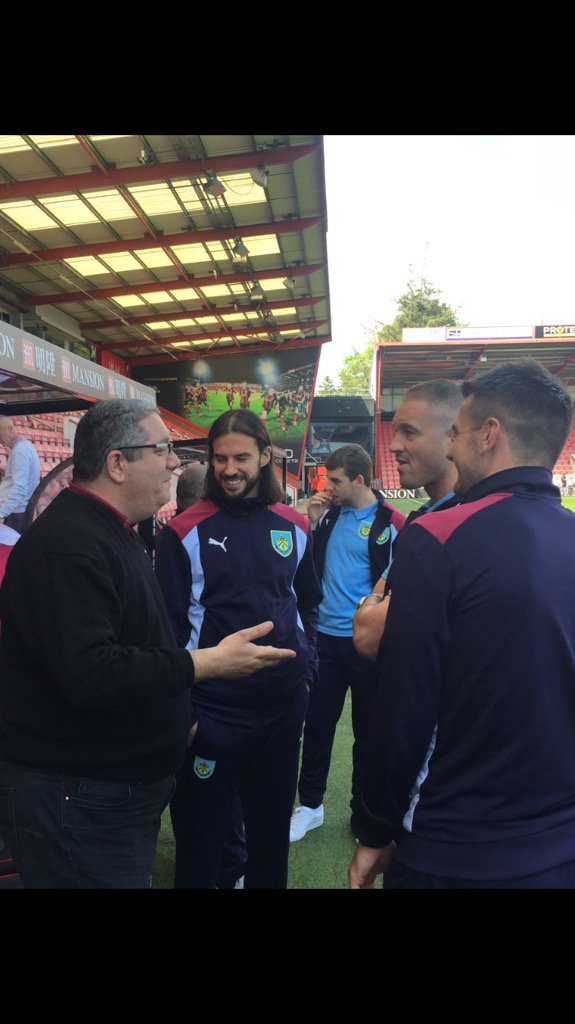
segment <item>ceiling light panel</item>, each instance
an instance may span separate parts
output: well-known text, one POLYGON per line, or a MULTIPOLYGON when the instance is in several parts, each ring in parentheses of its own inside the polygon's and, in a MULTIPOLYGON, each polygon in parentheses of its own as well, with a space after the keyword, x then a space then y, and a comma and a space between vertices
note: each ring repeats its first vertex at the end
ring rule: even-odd
POLYGON ((104 254, 99 258, 103 261, 115 272, 121 273, 126 271, 141 270, 141 265, 130 252, 113 254, 104 254))
POLYGON ((58 228, 56 222, 45 212, 30 201, 0 202, 0 210, 10 217, 14 221, 25 230, 35 231, 40 230, 58 228))
POLYGON ((85 257, 65 259, 63 262, 74 271, 82 276, 91 277, 99 275, 107 275, 110 271, 92 256, 85 257))
POLYGON ((5 154, 30 150, 31 148, 20 135, 0 135, 0 153, 5 154))
POLYGON ((152 292, 140 292, 141 298, 155 305, 156 304, 169 302, 173 304, 174 298, 167 292, 156 291, 152 292))
POLYGON ((203 286, 202 290, 204 294, 209 297, 218 297, 225 296, 229 297, 230 293, 229 287, 225 285, 209 285, 207 286, 203 286))
POLYGON ((251 319, 257 319, 257 313, 253 312, 247 314, 239 313, 229 314, 225 314, 225 320, 231 323, 240 322, 245 322, 246 315, 251 319))
POLYGON ((245 239, 245 243, 249 250, 250 257, 276 254, 280 253, 280 249, 276 235, 263 235, 245 239))
POLYGON ((138 219, 124 199, 116 190, 106 190, 86 193, 86 198, 99 214, 106 220, 110 221, 131 219, 136 220, 138 219))
POLYGON ((89 135, 88 138, 93 142, 97 142, 115 139, 124 138, 131 138, 136 136, 128 135, 89 135))
POLYGON ((129 187, 129 192, 140 207, 148 216, 155 216, 181 212, 181 208, 175 195, 166 183, 159 183, 151 185, 129 187))
POLYGON ((179 258, 181 262, 190 264, 202 262, 211 262, 210 254, 202 243, 197 244, 177 245, 170 246, 174 254, 179 258))
POLYGON ((64 224, 69 226, 76 225, 80 225, 98 222, 98 218, 88 207, 82 200, 72 195, 60 195, 53 197, 47 197, 39 199, 44 207, 64 224))
POLYGON ((138 252, 139 258, 144 265, 149 268, 156 268, 160 267, 173 266, 173 262, 164 250, 160 249, 151 249, 138 252))
POLYGON ((142 305, 144 305, 143 300, 137 295, 130 295, 126 296, 120 296, 114 297, 113 301, 119 305, 125 308, 142 305))
POLYGON ((264 291, 270 291, 279 290, 283 293, 285 293, 285 286, 284 286, 281 278, 267 279, 260 278, 260 284, 264 291))
POLYGON ((207 249, 215 261, 229 260, 231 257, 224 247, 221 241, 207 242, 207 249))
POLYGON ((186 210, 193 211, 199 211, 204 209, 202 200, 198 196, 196 190, 189 180, 180 182, 173 182, 174 187, 180 199, 186 210))
POLYGON ((68 145, 78 142, 74 135, 29 135, 30 139, 40 148, 47 148, 55 146, 68 145))

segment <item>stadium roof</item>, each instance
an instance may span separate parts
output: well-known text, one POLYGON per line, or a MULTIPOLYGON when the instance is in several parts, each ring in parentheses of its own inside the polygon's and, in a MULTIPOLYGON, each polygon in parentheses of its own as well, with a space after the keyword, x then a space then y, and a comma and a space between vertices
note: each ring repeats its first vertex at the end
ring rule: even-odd
POLYGON ((464 380, 475 374, 505 362, 528 357, 536 359, 561 381, 565 387, 575 387, 575 337, 565 336, 552 341, 534 340, 488 340, 473 342, 444 342, 379 344, 377 348, 380 387, 405 388, 423 381, 441 378, 464 380))
POLYGON ((23 327, 39 335, 44 322, 131 362, 185 359, 205 355, 317 345, 330 340, 330 315, 326 241, 327 219, 322 135, 0 135, 0 299, 25 313, 23 327), (250 294, 258 284, 263 292, 261 299, 250 294))

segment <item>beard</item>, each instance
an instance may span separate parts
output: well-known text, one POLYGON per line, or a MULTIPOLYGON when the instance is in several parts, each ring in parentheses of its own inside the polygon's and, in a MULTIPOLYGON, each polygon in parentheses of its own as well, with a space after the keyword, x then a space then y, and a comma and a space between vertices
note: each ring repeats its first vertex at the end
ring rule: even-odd
POLYGON ((235 474, 227 479, 231 481, 236 480, 241 481, 237 491, 228 489, 222 486, 222 477, 216 478, 216 486, 219 496, 225 501, 229 503, 234 503, 239 502, 247 498, 251 491, 258 486, 261 480, 261 469, 257 473, 252 476, 247 476, 243 474, 235 474))

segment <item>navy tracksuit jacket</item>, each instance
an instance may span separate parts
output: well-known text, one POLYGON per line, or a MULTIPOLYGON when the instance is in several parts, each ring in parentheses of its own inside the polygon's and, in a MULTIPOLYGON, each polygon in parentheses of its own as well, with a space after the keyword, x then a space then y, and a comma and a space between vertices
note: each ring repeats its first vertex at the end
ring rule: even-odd
POLYGON ((497 473, 474 486, 461 506, 423 516, 403 531, 394 566, 392 599, 377 666, 383 681, 374 705, 363 803, 353 816, 356 833, 364 845, 381 848, 395 838, 399 844, 395 859, 411 870, 449 878, 488 880, 523 877, 575 861, 575 515, 563 507, 547 468, 521 467, 497 473))
POLYGON ((178 516, 162 531, 156 568, 178 643, 193 648, 212 647, 232 632, 272 619, 275 628, 259 643, 295 650, 297 657, 242 679, 201 681, 193 686, 191 721, 198 720, 198 730, 180 777, 172 812, 176 842, 176 886, 191 888, 215 886, 222 852, 226 844, 235 793, 239 791, 245 821, 248 858, 245 873, 246 887, 279 888, 286 886, 290 818, 295 791, 299 742, 307 700, 306 681, 313 681, 317 668, 315 648, 318 604, 322 598, 313 563, 308 519, 284 504, 268 505, 259 498, 232 503, 202 501, 178 516))

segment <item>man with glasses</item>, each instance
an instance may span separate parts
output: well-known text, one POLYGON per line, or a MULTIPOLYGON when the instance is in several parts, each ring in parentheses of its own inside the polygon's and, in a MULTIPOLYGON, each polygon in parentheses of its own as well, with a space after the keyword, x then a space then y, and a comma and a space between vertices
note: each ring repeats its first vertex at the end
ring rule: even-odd
POLYGON ((75 441, 73 484, 59 494, 13 549, 0 595, 0 833, 16 859, 25 888, 148 888, 161 816, 174 788, 174 775, 183 761, 189 729, 190 688, 199 680, 243 676, 293 656, 293 652, 252 644, 272 630, 269 621, 226 637, 218 646, 199 651, 179 650, 149 558, 133 525, 153 515, 169 499, 172 470, 180 464, 158 413, 141 402, 111 400, 92 407, 78 424, 75 441))

